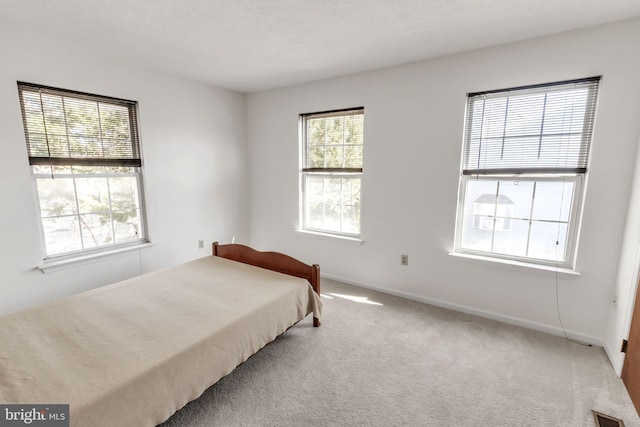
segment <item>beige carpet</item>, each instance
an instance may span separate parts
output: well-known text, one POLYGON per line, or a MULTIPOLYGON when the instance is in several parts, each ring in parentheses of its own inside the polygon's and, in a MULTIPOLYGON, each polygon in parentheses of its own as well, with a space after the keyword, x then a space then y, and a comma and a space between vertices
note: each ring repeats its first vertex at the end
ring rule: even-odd
POLYGON ((595 426, 591 409, 623 419, 627 427, 640 426, 640 420, 620 379, 616 376, 602 349, 575 344, 558 337, 467 315, 323 279, 323 326, 313 329, 310 317, 299 323, 177 413, 161 426, 396 426, 595 426))

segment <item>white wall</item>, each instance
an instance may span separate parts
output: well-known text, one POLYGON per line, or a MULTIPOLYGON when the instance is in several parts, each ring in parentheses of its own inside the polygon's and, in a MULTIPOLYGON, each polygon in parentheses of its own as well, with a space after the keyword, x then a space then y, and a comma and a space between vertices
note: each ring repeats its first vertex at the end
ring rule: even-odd
POLYGON ((0 31, 0 121, 2 153, 0 157, 0 194, 3 202, 0 211, 0 314, 12 311, 83 290, 107 284, 139 274, 210 254, 210 243, 216 239, 227 243, 235 234, 239 241, 248 241, 248 206, 247 155, 244 125, 244 95, 112 62, 83 48, 70 49, 48 38, 20 37, 20 30, 3 27, 0 31), (16 84, 17 80, 139 101, 139 120, 144 161, 144 180, 150 236, 154 247, 45 275, 35 268, 42 260, 36 205, 28 163, 16 84), (205 249, 198 249, 198 239, 205 239, 205 249))
POLYGON ((319 262, 324 275, 410 297, 560 334, 556 305, 556 274, 448 256, 453 246, 463 123, 466 93, 578 78, 603 75, 599 99, 577 262, 580 277, 558 276, 559 307, 564 325, 571 337, 602 345, 607 330, 638 143, 640 110, 640 55, 637 44, 640 39, 640 23, 638 19, 345 77, 253 94, 247 97, 247 128, 250 180, 250 233, 252 246, 283 251, 308 261, 319 262), (299 113, 354 107, 365 106, 365 155, 362 202, 362 245, 349 241, 295 232, 298 219, 298 145, 297 122, 299 113), (410 266, 400 267, 400 253, 409 254, 410 266))
POLYGON ((633 179, 626 221, 625 232, 623 237, 617 276, 613 292, 615 302, 612 306, 604 346, 616 372, 621 376, 624 360, 624 354, 620 352, 622 340, 628 338, 635 300, 640 269, 640 148, 637 153, 636 167, 633 179))

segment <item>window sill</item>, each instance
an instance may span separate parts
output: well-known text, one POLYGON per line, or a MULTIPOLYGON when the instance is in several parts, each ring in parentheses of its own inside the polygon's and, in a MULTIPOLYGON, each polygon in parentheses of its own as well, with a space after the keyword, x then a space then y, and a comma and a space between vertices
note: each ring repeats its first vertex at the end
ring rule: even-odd
POLYGON ((81 254, 76 256, 65 258, 56 258, 44 260, 43 264, 36 267, 44 274, 92 263, 96 262, 102 259, 106 259, 121 255, 125 253, 145 249, 156 245, 150 242, 143 242, 143 243, 102 251, 86 254, 81 254))
POLYGON ((312 231, 301 229, 297 229, 294 231, 305 234, 325 237, 338 239, 353 242, 362 245, 365 241, 360 238, 347 236, 335 234, 318 232, 316 231, 312 231))
POLYGON ((449 252, 449 255, 453 256, 477 261, 481 263, 495 263, 516 269, 525 269, 531 271, 546 272, 556 274, 567 277, 579 277, 580 273, 570 268, 558 267, 523 262, 489 257, 469 254, 456 252, 449 252))

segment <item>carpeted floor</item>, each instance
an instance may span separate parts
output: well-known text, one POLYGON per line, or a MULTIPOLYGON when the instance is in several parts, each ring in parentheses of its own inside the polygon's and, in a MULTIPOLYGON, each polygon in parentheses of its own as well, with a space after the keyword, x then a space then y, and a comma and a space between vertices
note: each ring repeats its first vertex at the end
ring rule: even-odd
POLYGON ((310 316, 303 320, 169 419, 162 427, 217 426, 572 426, 595 426, 591 409, 623 419, 627 427, 640 426, 640 420, 621 381, 615 374, 602 349, 580 345, 558 337, 467 315, 323 279, 323 325, 312 329, 310 316))

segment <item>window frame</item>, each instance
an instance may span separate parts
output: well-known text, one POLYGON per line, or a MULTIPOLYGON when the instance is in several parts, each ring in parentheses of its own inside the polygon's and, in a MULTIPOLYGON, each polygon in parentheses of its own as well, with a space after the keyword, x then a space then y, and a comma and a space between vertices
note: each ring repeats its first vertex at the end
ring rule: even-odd
MULTIPOLYGON (((362 143, 363 151, 361 161, 363 167, 364 160, 364 106, 343 109, 301 114, 299 116, 299 148, 300 152, 299 165, 299 230, 301 231, 341 238, 360 240, 362 235, 362 181, 364 168, 332 167, 308 167, 307 162, 309 145, 306 124, 308 119, 352 116, 357 115, 362 115, 363 125, 363 139, 362 143), (359 204, 358 233, 352 233, 311 226, 307 224, 307 178, 312 176, 345 179, 358 179, 360 187, 359 196, 359 204)), ((341 213, 340 218, 341 225, 344 218, 341 213)), ((339 205, 344 208, 344 202, 339 205)))
MULTIPOLYGON (((594 77, 467 94, 458 194, 453 253, 473 256, 489 260, 512 262, 544 268, 553 267, 574 270, 576 261, 588 170, 595 118, 599 85, 601 77, 594 77), (480 160, 484 127, 480 128, 480 142, 477 146, 480 151, 477 157, 473 157, 476 148, 472 148, 472 127, 478 124, 470 111, 476 96, 499 97, 503 95, 507 100, 507 107, 510 99, 516 95, 526 97, 533 93, 545 93, 545 106, 541 118, 543 126, 540 131, 540 145, 545 136, 544 129, 546 114, 546 96, 556 89, 576 85, 576 89, 583 84, 588 88, 584 113, 579 156, 575 158, 578 163, 575 167, 560 166, 552 167, 539 167, 534 164, 525 164, 519 167, 499 166, 493 159, 480 160), (570 207, 564 252, 562 256, 552 260, 493 252, 493 245, 496 234, 495 224, 491 232, 491 247, 490 251, 462 247, 466 209, 465 203, 468 183, 473 180, 541 182, 573 182, 574 188, 570 207), (468 164, 470 159, 478 162, 477 168, 468 164), (487 160, 490 167, 480 166, 487 160)), ((530 213, 526 246, 529 250, 532 222, 535 221, 530 213)), ((514 133, 509 138, 525 138, 523 134, 514 133)), ((504 129, 506 130, 509 123, 505 110, 504 129)), ((480 124, 485 125, 484 106, 480 124)), ((576 105, 572 103, 567 106, 569 112, 576 105)), ((535 202, 535 193, 532 193, 532 210, 535 202)), ((564 221, 548 221, 554 223, 560 224, 564 221)), ((503 135, 503 144, 506 139, 503 135)))
MULTIPOLYGON (((143 159, 138 120, 138 103, 134 101, 29 83, 18 81, 18 92, 28 154, 33 196, 37 210, 36 214, 39 224, 38 228, 41 244, 42 259, 46 263, 39 267, 44 270, 49 264, 53 265, 64 264, 133 249, 151 244, 149 238, 143 180, 143 159), (76 179, 97 178, 106 180, 109 191, 109 205, 108 212, 111 223, 113 223, 113 214, 121 211, 113 208, 112 201, 111 187, 108 181, 111 178, 134 177, 137 195, 136 206, 139 225, 138 237, 121 243, 114 242, 97 246, 61 252, 49 253, 47 247, 47 235, 43 220, 42 201, 37 181, 47 177, 54 179, 73 179, 73 196, 76 208, 73 213, 55 216, 59 217, 79 217, 93 212, 82 213, 77 208, 79 204, 76 179), (74 157, 70 154, 68 158, 42 157, 32 158, 23 97, 23 90, 75 99, 113 105, 127 108, 130 141, 133 158, 129 159, 93 158, 84 158, 74 157), (104 173, 77 172, 74 168, 87 167, 105 167, 104 173), (130 172, 108 172, 108 167, 121 167, 128 168, 130 172), (53 168, 60 166, 68 168, 69 172, 54 172, 53 168), (39 167, 48 167, 50 172, 44 173, 35 170, 39 167)), ((81 240, 80 245, 85 246, 81 240)))
MULTIPOLYGON (((475 176, 461 175, 458 203, 458 211, 456 222, 454 252, 460 254, 464 254, 496 259, 514 261, 522 263, 573 269, 574 264, 580 226, 579 222, 583 203, 582 204, 584 194, 583 190, 586 176, 580 174, 564 175, 486 175, 475 176), (462 247, 463 224, 465 217, 464 211, 467 183, 474 180, 497 181, 544 182, 561 182, 571 181, 574 185, 573 197, 571 202, 566 235, 564 261, 551 260, 478 250, 462 247)), ((544 222, 561 223, 564 221, 545 221, 544 222)), ((528 217, 530 228, 532 219, 528 217)), ((492 239, 494 238, 495 228, 492 232, 492 239)), ((534 194, 532 200, 536 200, 534 194)))

